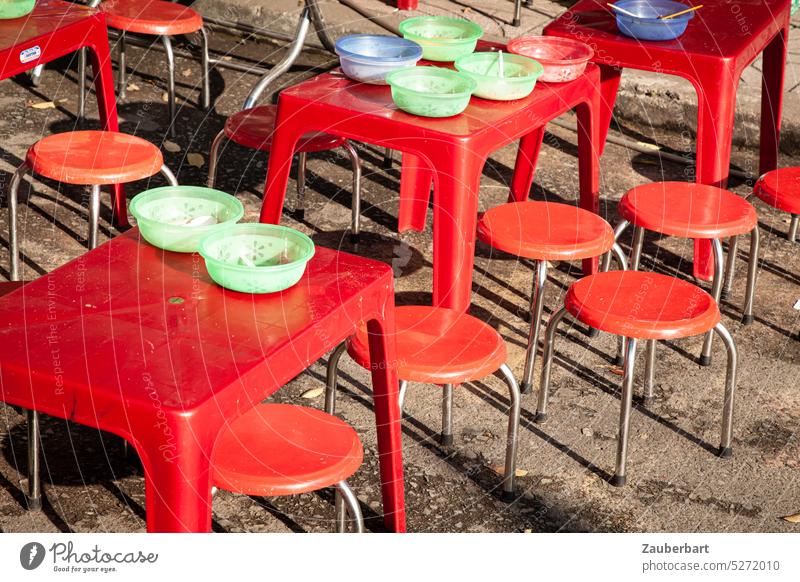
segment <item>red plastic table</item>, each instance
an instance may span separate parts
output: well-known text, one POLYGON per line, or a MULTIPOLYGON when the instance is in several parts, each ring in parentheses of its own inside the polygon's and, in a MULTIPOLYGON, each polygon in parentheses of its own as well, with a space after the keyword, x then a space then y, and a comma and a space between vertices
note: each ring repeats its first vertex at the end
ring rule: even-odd
MULTIPOLYGON (((573 38, 589 44, 595 50, 594 61, 601 66, 602 86, 600 132, 602 145, 609 127, 622 69, 630 68, 680 76, 690 81, 698 94, 696 177, 698 182, 725 188, 729 172, 736 92, 743 71, 759 54, 763 53, 762 107, 759 175, 776 168, 777 162, 785 63, 790 15, 790 0, 738 0, 734 2, 719 0, 706 1, 689 23, 685 33, 676 40, 655 42, 636 40, 619 34, 612 9, 606 7, 606 0, 581 0, 544 29, 545 34, 573 38)), ((706 241, 696 241, 695 274, 706 279, 711 277, 710 247, 706 241)))
MULTIPOLYGON (((434 182, 434 216, 433 301, 435 305, 466 310, 470 303, 480 176, 486 159, 494 151, 524 136, 535 136, 530 147, 523 146, 517 163, 528 166, 512 188, 512 198, 527 198, 538 145, 547 122, 576 107, 579 121, 580 206, 597 213, 599 204, 598 136, 599 74, 597 67, 589 66, 585 75, 570 83, 558 84, 540 83, 529 97, 511 102, 491 101, 473 97, 465 112, 454 117, 438 119, 415 116, 400 111, 393 103, 389 87, 363 84, 348 80, 339 72, 326 73, 281 91, 261 215, 261 222, 279 223, 295 144, 306 132, 319 131, 404 152, 400 198, 399 230, 423 227, 432 178, 434 182)), ((594 263, 590 260, 583 264, 586 272, 591 271, 594 263)), ((478 49, 495 48, 501 46, 482 43, 478 49)))
POLYGON ((318 247, 300 283, 285 292, 266 295, 243 294, 222 289, 212 282, 199 255, 164 252, 142 241, 136 228, 0 299, 0 400, 117 434, 133 445, 144 463, 147 527, 149 532, 211 531, 211 456, 215 440, 225 425, 269 396, 350 335, 366 320, 371 334, 372 376, 385 521, 390 530, 404 531, 405 524, 398 388, 393 343, 383 339, 394 334, 393 271, 382 263, 318 247))
MULTIPOLYGON (((118 131, 118 122, 107 29, 104 15, 88 7, 59 0, 37 0, 34 10, 26 17, 0 21, 0 81, 84 48, 88 48, 91 59, 100 119, 105 130, 118 131)), ((113 185, 114 222, 118 226, 127 226, 128 223, 123 190, 120 185, 113 185)))

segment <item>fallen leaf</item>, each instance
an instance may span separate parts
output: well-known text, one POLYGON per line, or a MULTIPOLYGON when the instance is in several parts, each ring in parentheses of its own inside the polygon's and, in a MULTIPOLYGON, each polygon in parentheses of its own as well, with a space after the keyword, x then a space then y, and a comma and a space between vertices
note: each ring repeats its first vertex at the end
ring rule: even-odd
POLYGON ((163 143, 163 148, 167 151, 172 153, 176 153, 181 151, 181 146, 176 143, 166 139, 163 143))
POLYGON ((140 90, 140 88, 137 84, 133 83, 129 83, 126 87, 127 92, 128 91, 135 92, 140 90))
MULTIPOLYGON (((499 475, 502 476, 505 474, 505 469, 504 465, 496 465, 491 467, 492 470, 499 475)), ((526 476, 529 472, 528 470, 517 468, 515 471, 515 477, 522 477, 526 476)))
POLYGON ((192 70, 189 68, 185 69, 181 73, 183 77, 188 77, 192 75, 192 70))
POLYGON ((35 109, 52 109, 56 108, 56 103, 52 101, 48 101, 46 102, 38 102, 34 103, 32 102, 28 102, 28 106, 35 109))
POLYGON ((301 394, 301 397, 305 399, 313 399, 318 397, 324 393, 324 387, 316 387, 318 388, 313 388, 306 391, 301 394))
POLYGON ((187 163, 191 166, 199 168, 203 167, 205 160, 202 154, 192 152, 187 154, 187 163))
POLYGON ((800 310, 800 299, 798 299, 795 303, 793 307, 796 310, 800 310))
POLYGON ((620 376, 624 376, 624 370, 622 367, 614 365, 609 365, 605 366, 610 370, 611 373, 620 376))
POLYGON ((795 524, 800 523, 800 513, 798 513, 791 515, 782 517, 782 519, 790 523, 791 523, 795 524))
POLYGON ((169 95, 166 91, 162 93, 161 100, 164 102, 168 102, 169 100, 169 95))

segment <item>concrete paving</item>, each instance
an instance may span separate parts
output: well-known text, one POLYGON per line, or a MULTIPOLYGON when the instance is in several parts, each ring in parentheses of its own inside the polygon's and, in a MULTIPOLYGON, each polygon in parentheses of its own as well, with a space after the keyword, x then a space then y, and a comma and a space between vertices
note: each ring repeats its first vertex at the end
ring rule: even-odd
MULTIPOLYGON (((535 396, 524 397, 520 436, 518 498, 512 505, 500 502, 496 467, 503 458, 507 395, 499 377, 460 386, 455 395, 455 445, 449 449, 438 446, 441 392, 433 386, 411 385, 403 431, 409 529, 413 531, 474 532, 621 531, 798 531, 781 517, 800 512, 800 441, 796 430, 800 422, 800 318, 792 306, 800 295, 800 271, 796 246, 785 239, 788 217, 759 205, 763 248, 754 325, 745 328, 738 323, 744 291, 743 277, 737 279, 731 299, 722 302, 723 317, 740 346, 740 375, 734 431, 734 458, 722 461, 713 454, 719 435, 724 366, 719 343, 711 368, 697 366, 700 338, 665 343, 659 351, 655 402, 645 407, 638 399, 633 414, 628 486, 617 490, 604 481, 614 462, 620 376, 610 361, 615 341, 605 334, 590 340, 578 326, 558 338, 549 422, 534 425, 535 396)), ((43 423, 46 504, 42 513, 26 512, 19 485, 25 470, 25 417, 11 407, 0 405, 0 531, 142 531, 144 527, 144 486, 139 463, 125 459, 117 438, 49 417, 43 423)), ((364 243, 354 248, 347 240, 351 197, 349 163, 341 151, 311 156, 306 221, 299 223, 287 213, 283 222, 310 234, 320 244, 384 260, 395 269, 398 304, 430 301, 431 232, 396 234, 398 168, 382 170, 380 150, 359 145, 364 162, 364 243)), ((178 58, 179 136, 167 144, 162 53, 131 48, 129 97, 119 107, 122 129, 163 146, 167 163, 185 184, 204 184, 209 146, 227 116, 238 110, 256 77, 227 70, 213 72, 214 109, 206 114, 197 108, 200 81, 196 62, 178 58)), ((75 128, 76 91, 74 66, 64 60, 45 70, 41 87, 32 89, 24 77, 0 83, 0 181, 3 191, 29 145, 42 135, 75 128), (55 108, 36 109, 32 104, 54 102, 55 108)), ((36 278, 84 252, 86 219, 81 190, 34 177, 29 195, 23 195, 20 228, 26 279, 36 278)), ((473 288, 473 313, 497 328, 509 345, 509 365, 520 373, 527 330, 524 318, 533 274, 530 264, 478 245, 473 288)), ((214 501, 216 531, 332 531, 334 513, 330 492, 267 500, 221 493, 214 501)), ((344 357, 338 410, 359 432, 365 445, 365 463, 351 481, 366 513, 369 530, 381 531, 375 436, 368 374, 344 357)), ((609 144, 602 162, 601 213, 615 223, 615 202, 628 188, 651 180, 685 179, 687 168, 609 144)), ((577 198, 576 135, 553 126, 540 157, 532 198, 572 202, 577 198)), ((267 160, 264 154, 229 145, 223 153, 218 186, 243 200, 248 222, 257 219, 267 160)), ((691 244, 687 241, 650 236, 645 245, 644 268, 690 277, 691 244)), ((481 208, 504 202, 515 159, 513 146, 493 154, 481 180, 481 208)), ((231 38, 217 31, 213 36, 213 53, 275 63, 282 53, 281 46, 231 38)), ((322 385, 326 365, 322 360, 277 393, 274 400, 321 407, 321 398, 303 399, 305 391, 322 385)), ((576 265, 562 264, 551 270, 545 316, 557 309, 568 285, 579 275, 576 265)), ((623 128, 680 151, 687 148, 684 136, 658 127, 623 120, 623 128)), ((291 84, 335 63, 330 55, 308 50, 281 84, 291 84)), ((733 166, 746 170, 755 167, 755 139, 750 133, 734 153, 733 166)), ((104 199, 101 241, 116 234, 104 199)), ((7 248, 6 212, 0 213, 0 245, 7 248)), ((798 152, 782 154, 781 165, 800 165, 798 152)), ((735 180, 730 186, 741 195, 749 192, 749 184, 735 180)), ((130 197, 148 186, 143 182, 127 188, 130 197)), ((1 258, 0 276, 8 276, 7 258, 1 258)), ((90 97, 89 117, 96 120, 94 100, 90 97)), ((287 205, 294 204, 292 180, 287 205)))

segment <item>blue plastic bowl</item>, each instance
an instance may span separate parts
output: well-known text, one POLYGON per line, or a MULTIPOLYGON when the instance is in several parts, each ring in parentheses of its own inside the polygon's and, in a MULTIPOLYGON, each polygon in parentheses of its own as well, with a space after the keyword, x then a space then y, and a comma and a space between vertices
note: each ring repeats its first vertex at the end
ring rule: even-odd
POLYGON ((630 17, 618 11, 614 11, 618 28, 622 34, 640 40, 662 41, 675 39, 684 33, 690 19, 694 17, 694 11, 668 20, 659 20, 658 16, 665 16, 681 11, 691 6, 670 0, 623 0, 615 3, 619 7, 638 16, 637 18, 630 17))
POLYGON ((347 77, 357 81, 373 84, 387 85, 385 78, 387 74, 397 69, 412 67, 422 58, 422 47, 416 43, 402 38, 392 36, 360 34, 341 37, 335 42, 335 49, 340 58, 341 69, 347 77))

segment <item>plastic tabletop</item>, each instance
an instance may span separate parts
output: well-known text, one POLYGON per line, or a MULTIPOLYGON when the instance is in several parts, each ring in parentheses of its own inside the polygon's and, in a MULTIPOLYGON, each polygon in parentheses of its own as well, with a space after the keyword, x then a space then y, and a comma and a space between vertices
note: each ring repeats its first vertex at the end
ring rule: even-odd
POLYGON ((217 436, 224 426, 277 390, 367 322, 374 361, 372 372, 386 526, 393 531, 405 531, 397 376, 394 367, 394 344, 383 340, 394 333, 393 271, 382 263, 319 247, 299 284, 284 292, 266 295, 243 294, 222 289, 210 280, 200 255, 172 253, 148 245, 135 228, 0 299, 0 396, 5 402, 115 433, 130 442, 141 457, 145 475, 148 532, 211 531, 211 456, 217 436))
MULTIPOLYGON (((507 102, 491 101, 473 97, 464 113, 448 118, 426 118, 404 113, 393 103, 389 87, 364 84, 349 80, 338 70, 320 75, 282 91, 279 98, 276 127, 271 148, 261 222, 279 223, 281 216, 288 177, 295 146, 301 136, 312 131, 320 131, 402 151, 403 157, 399 218, 400 228, 420 228, 420 216, 423 223, 432 180, 434 184, 434 257, 433 292, 435 305, 467 310, 470 300, 480 177, 484 163, 492 152, 524 136, 535 135, 540 144, 546 123, 573 108, 577 109, 579 125, 580 205, 589 210, 597 212, 599 191, 597 122, 599 71, 591 64, 583 76, 571 83, 553 84, 539 83, 528 98, 507 102)), ((503 46, 481 42, 479 50, 494 50, 503 46)), ((528 190, 517 194, 527 198, 528 190)), ((591 270, 591 265, 585 262, 584 269, 591 270)), ((533 171, 530 167, 529 178, 533 180, 533 171)))
MULTIPOLYGON (((114 86, 105 15, 83 5, 57 0, 37 0, 35 7, 29 15, 16 19, 0 20, 0 81, 84 48, 88 49, 95 80, 95 92, 97 96, 100 120, 105 130, 118 132, 118 124, 114 86)), ((122 186, 114 185, 114 218, 116 226, 124 226, 128 223, 122 186)))
MULTIPOLYGON (((615 16, 604 0, 580 0, 545 28, 544 34, 573 38, 589 44, 595 51, 593 59, 601 68, 600 144, 602 148, 610 124, 622 68, 632 68, 679 76, 691 81, 698 96, 696 181, 725 188, 728 179, 737 88, 744 69, 763 53, 763 73, 759 176, 777 167, 785 65, 790 15, 790 0, 738 0, 734 2, 718 0, 706 2, 690 21, 683 35, 671 41, 641 41, 622 35, 617 29, 615 16)), ((709 242, 700 240, 696 245, 695 275, 704 279, 711 278, 712 268, 709 242)))

